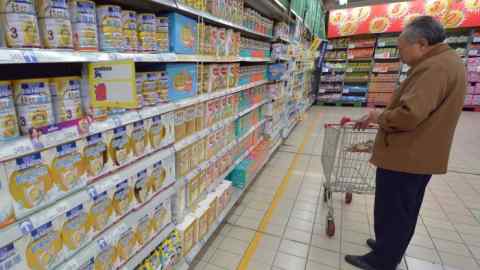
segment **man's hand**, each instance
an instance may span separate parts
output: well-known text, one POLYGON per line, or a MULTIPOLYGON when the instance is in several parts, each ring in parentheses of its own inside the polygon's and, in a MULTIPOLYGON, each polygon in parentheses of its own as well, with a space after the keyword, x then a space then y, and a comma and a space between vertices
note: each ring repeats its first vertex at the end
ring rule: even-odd
POLYGON ((376 124, 378 123, 378 119, 381 113, 380 111, 376 110, 372 110, 366 115, 355 121, 355 129, 363 130, 367 128, 372 124, 376 124))

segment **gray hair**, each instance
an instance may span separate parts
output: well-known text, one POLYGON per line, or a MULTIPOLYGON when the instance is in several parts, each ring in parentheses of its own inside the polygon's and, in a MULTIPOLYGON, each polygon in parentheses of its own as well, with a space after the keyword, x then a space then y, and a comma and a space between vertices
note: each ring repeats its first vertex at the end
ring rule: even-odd
POLYGON ((412 43, 418 42, 422 38, 426 40, 430 46, 443 42, 446 38, 446 33, 444 28, 441 23, 434 18, 430 16, 421 16, 416 18, 410 23, 406 27, 403 32, 403 34, 408 41, 412 43))

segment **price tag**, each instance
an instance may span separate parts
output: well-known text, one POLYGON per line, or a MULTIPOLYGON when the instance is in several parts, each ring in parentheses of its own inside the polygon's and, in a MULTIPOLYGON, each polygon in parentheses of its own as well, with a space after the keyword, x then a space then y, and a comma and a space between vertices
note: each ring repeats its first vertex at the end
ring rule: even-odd
POLYGON ((8 144, 4 144, 0 145, 0 147, 2 150, 0 155, 0 159, 6 159, 10 158, 17 157, 33 152, 35 150, 32 142, 29 137, 24 137, 14 141, 8 142, 8 144))
POLYGON ((141 120, 140 115, 136 112, 128 112, 124 114, 123 113, 120 117, 121 123, 120 125, 124 125, 141 120))
POLYGON ((473 40, 474 43, 480 43, 480 37, 474 37, 473 40))
POLYGON ((44 147, 47 147, 57 145, 60 143, 68 141, 72 141, 78 138, 79 134, 78 130, 76 126, 72 127, 65 128, 54 132, 46 134, 40 136, 39 140, 42 145, 43 143, 44 147))
POLYGON ((23 56, 25 64, 26 63, 36 63, 38 62, 37 57, 36 57, 34 52, 32 51, 23 51, 23 56))
POLYGON ((349 43, 348 48, 351 49, 355 48, 355 44, 350 44, 349 43))
POLYGON ((343 89, 342 93, 344 94, 348 94, 350 92, 349 89, 343 89))
POLYGON ((379 41, 381 42, 378 42, 378 47, 385 47, 386 45, 387 44, 383 41, 379 41))
POLYGON ((327 50, 332 50, 333 49, 333 45, 329 44, 328 46, 327 44, 327 50))

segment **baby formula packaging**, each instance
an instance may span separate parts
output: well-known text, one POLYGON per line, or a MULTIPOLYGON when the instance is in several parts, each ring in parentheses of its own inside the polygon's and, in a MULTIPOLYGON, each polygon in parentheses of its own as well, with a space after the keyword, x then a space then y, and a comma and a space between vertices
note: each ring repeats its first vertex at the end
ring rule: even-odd
POLYGON ((99 46, 102 51, 122 51, 123 36, 121 15, 121 7, 114 5, 102 5, 97 7, 97 15, 99 38, 99 46))
POLYGON ((128 52, 132 52, 137 51, 138 47, 137 26, 137 15, 135 11, 127 10, 123 10, 122 13, 122 26, 124 43, 123 44, 123 49, 128 52))
POLYGON ((36 7, 39 18, 60 18, 69 19, 70 17, 69 13, 68 8, 67 0, 36 0, 36 7))
POLYGON ((138 39, 139 45, 139 51, 150 52, 157 51, 157 20, 155 15, 150 13, 142 13, 138 14, 137 21, 138 39))
POLYGON ((16 113, 14 103, 11 82, 7 81, 0 81, 0 142, 15 138, 19 136, 19 131, 16 113))
POLYGON ((34 14, 24 13, 2 13, 0 16, 1 28, 2 26, 5 33, 5 39, 7 47, 16 48, 39 48, 41 45, 37 18, 34 14))
POLYGON ((157 39, 157 47, 159 52, 168 52, 169 50, 168 28, 168 17, 157 17, 156 25, 157 29, 156 35, 157 39))
POLYGON ((13 82, 14 90, 14 96, 18 114, 20 126, 20 128, 23 134, 28 134, 31 128, 39 128, 54 124, 55 123, 54 118, 48 79, 32 79, 28 80, 18 80, 13 82))
POLYGON ((69 0, 69 8, 72 24, 73 38, 73 42, 75 50, 84 51, 94 51, 98 50, 97 22, 96 17, 96 7, 95 2, 88 0, 69 0))
POLYGON ((52 49, 69 49, 73 48, 72 32, 72 28, 71 24, 70 19, 66 18, 40 18, 39 23, 40 31, 43 43, 45 48, 52 49))
POLYGON ((50 79, 50 89, 52 94, 54 114, 57 123, 79 119, 83 117, 83 111, 81 101, 81 77, 59 77, 50 79))

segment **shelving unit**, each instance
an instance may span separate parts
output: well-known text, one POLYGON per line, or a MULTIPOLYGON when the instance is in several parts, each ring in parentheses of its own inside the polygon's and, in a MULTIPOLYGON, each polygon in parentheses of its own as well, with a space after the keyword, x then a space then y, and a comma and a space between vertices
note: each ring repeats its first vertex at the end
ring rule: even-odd
POLYGON ((311 75, 316 54, 310 51, 313 29, 279 2, 270 0, 252 1, 229 1, 239 10, 252 9, 256 16, 230 16, 234 8, 209 13, 205 6, 189 6, 184 1, 156 0, 99 0, 96 4, 117 5, 139 13, 149 11, 156 17, 172 12, 186 20, 191 20, 198 30, 183 34, 193 40, 188 53, 179 51, 174 43, 165 51, 129 52, 93 51, 89 52, 59 49, 15 48, 0 47, 0 77, 9 81, 45 77, 50 93, 54 78, 73 74, 79 85, 78 94, 81 116, 66 122, 57 121, 57 114, 52 124, 38 126, 6 141, 0 136, 0 196, 0 249, 8 248, 9 254, 0 263, 0 269, 31 269, 34 262, 25 255, 33 242, 53 239, 61 243, 43 269, 76 269, 99 263, 110 269, 135 269, 162 256, 162 265, 150 269, 186 269, 220 225, 254 179, 312 103, 311 75), (130 82, 136 81, 135 94, 139 100, 156 99, 150 104, 140 102, 136 108, 94 108, 90 101, 88 65, 92 63, 121 62, 135 65, 130 82), (192 216, 198 224, 208 218, 208 232, 188 243, 190 230, 183 226, 192 216), (285 63, 290 67, 282 81, 271 82, 266 76, 267 66, 273 63, 285 63), (252 173, 242 186, 230 176, 251 158, 256 158, 252 173), (10 184, 22 173, 31 184, 23 194, 10 184), (270 45, 273 41, 285 45, 286 53, 277 58, 270 57, 270 45), (274 37, 271 22, 283 22, 288 24, 288 34, 274 37), (68 233, 62 230, 71 223, 77 224, 74 245, 66 244, 68 233), (56 161, 69 157, 67 164, 82 163, 79 169, 70 167, 65 171, 57 171, 56 161), (156 97, 146 94, 144 76, 159 75, 150 81, 156 97), (205 25, 219 31, 206 42, 205 25), (178 78, 168 73, 172 67, 184 67, 178 78), (267 89, 277 83, 280 94, 271 96, 267 89), (192 95, 181 96, 171 89, 178 87, 192 95), (207 54, 205 47, 213 44, 215 49, 207 54), (63 187, 61 181, 72 181, 71 186, 63 187), (192 244, 190 252, 182 254, 188 244, 192 244), (96 114, 97 110, 106 110, 100 117, 96 114), (200 208, 209 214, 198 215, 200 208), (112 252, 118 255, 109 257, 112 252))

